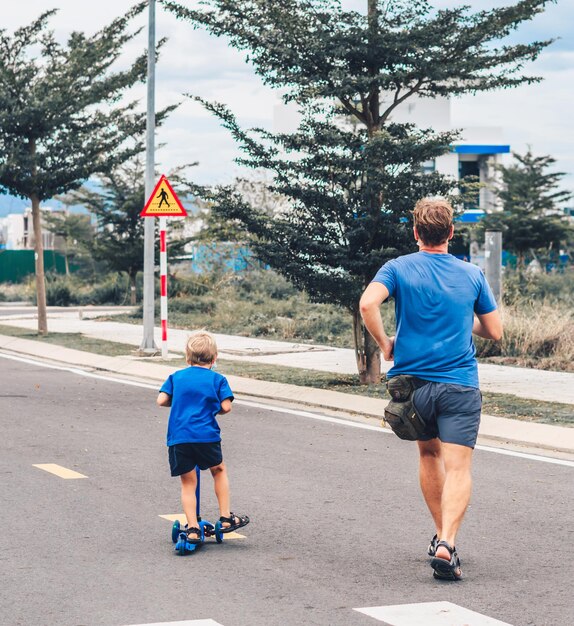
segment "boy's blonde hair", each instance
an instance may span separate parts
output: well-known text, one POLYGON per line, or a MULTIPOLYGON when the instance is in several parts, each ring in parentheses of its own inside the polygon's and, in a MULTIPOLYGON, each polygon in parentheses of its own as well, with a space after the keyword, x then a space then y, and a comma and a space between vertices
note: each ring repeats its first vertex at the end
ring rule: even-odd
POLYGON ((205 331, 199 331, 192 334, 188 339, 186 346, 186 360, 189 365, 209 365, 217 358, 217 346, 214 337, 209 333, 205 331))
POLYGON ((449 238, 453 221, 454 209, 446 199, 439 197, 432 198, 428 197, 420 200, 416 203, 413 213, 414 221, 414 225, 420 238, 424 244, 436 246, 446 242, 449 238))

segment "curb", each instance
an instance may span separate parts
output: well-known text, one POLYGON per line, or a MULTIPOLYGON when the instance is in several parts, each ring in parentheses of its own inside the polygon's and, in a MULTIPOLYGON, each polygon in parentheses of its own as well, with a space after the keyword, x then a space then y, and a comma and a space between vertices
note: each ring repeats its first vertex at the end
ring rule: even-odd
MULTIPOLYGON (((0 351, 20 356, 25 356, 57 364, 116 374, 160 384, 174 371, 174 367, 134 357, 119 356, 111 357, 16 337, 0 335, 0 351)), ((356 419, 365 418, 381 420, 387 400, 367 397, 281 383, 270 382, 235 376, 227 376, 235 395, 254 399, 269 400, 352 415, 356 419)), ((529 447, 562 453, 574 454, 574 428, 527 422, 482 414, 478 442, 490 441, 512 445, 529 447)))

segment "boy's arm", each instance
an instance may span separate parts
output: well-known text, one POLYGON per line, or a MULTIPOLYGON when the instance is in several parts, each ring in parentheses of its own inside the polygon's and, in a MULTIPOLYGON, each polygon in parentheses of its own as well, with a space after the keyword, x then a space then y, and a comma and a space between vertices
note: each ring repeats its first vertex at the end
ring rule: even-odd
POLYGON ((168 394, 164 392, 160 392, 156 401, 159 406, 166 407, 170 407, 171 405, 172 399, 171 395, 168 394))
POLYGON ((224 399, 221 403, 221 408, 219 412, 219 414, 225 414, 230 412, 232 408, 232 402, 230 398, 226 398, 228 399, 224 399))

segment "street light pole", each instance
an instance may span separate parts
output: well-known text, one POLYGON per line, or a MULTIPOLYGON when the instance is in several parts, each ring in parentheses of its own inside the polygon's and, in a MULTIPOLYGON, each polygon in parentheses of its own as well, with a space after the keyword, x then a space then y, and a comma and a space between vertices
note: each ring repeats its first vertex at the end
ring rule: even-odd
MULTIPOLYGON (((155 0, 149 0, 148 41, 147 90, 146 145, 145 194, 147 200, 154 190, 155 164, 155 0)), ((154 297, 155 293, 154 276, 154 235, 155 217, 144 217, 144 266, 143 289, 143 338, 140 347, 140 354, 151 355, 157 353, 157 347, 154 340, 154 328, 155 308, 154 297)))

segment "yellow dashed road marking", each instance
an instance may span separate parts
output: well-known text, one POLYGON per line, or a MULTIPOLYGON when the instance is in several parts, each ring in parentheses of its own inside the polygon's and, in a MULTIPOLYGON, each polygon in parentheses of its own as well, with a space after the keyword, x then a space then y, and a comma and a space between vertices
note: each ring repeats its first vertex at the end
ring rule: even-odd
MULTIPOLYGON (((171 522, 179 521, 182 526, 186 526, 187 520, 184 514, 177 514, 173 515, 159 515, 160 518, 165 519, 171 522)), ((228 533, 224 533, 224 540, 231 539, 243 539, 247 537, 237 532, 233 531, 228 533)))
POLYGON ((88 478, 84 475, 67 468, 61 466, 57 464, 34 464, 33 466, 53 474, 61 478, 66 479, 73 479, 88 478))

